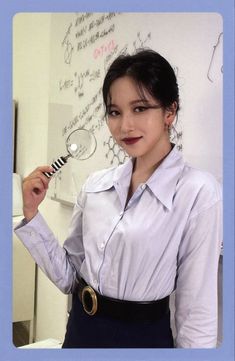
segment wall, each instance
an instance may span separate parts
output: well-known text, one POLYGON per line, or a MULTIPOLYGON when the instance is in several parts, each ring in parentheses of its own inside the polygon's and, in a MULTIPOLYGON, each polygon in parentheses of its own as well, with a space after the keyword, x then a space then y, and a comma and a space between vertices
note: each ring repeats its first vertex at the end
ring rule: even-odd
MULTIPOLYGON (((47 163, 47 139, 48 117, 48 94, 49 80, 50 46, 49 41, 51 14, 18 14, 14 17, 13 26, 13 97, 18 103, 17 171, 23 178, 37 166, 47 163)), ((39 270, 37 278, 36 317, 36 341, 51 337, 63 340, 65 330, 67 309, 67 296, 61 294, 51 282, 39 270)), ((48 221, 49 224, 61 242, 64 240, 71 215, 71 208, 64 207, 59 204, 48 199, 46 199, 41 207, 41 211, 48 221)))

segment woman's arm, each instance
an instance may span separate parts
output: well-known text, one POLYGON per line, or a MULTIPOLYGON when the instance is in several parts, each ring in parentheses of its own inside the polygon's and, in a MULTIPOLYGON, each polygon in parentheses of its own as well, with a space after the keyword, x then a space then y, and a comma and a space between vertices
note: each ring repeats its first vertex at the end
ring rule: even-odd
POLYGON ((222 219, 221 200, 198 214, 192 216, 189 220, 179 249, 178 260, 178 269, 176 285, 176 309, 175 316, 177 337, 176 338, 176 347, 189 348, 207 348, 216 347, 217 340, 218 306, 218 268, 222 239, 222 232, 221 217, 222 219))
POLYGON ((72 219, 69 231, 69 235, 65 242, 66 247, 61 247, 57 240, 42 216, 39 212, 28 222, 24 219, 15 229, 15 234, 19 237, 38 265, 51 281, 64 293, 71 293, 76 286, 78 268, 84 258, 82 235, 83 192, 81 191, 74 208, 72 219), (76 265, 70 260, 69 248, 76 250, 76 265))

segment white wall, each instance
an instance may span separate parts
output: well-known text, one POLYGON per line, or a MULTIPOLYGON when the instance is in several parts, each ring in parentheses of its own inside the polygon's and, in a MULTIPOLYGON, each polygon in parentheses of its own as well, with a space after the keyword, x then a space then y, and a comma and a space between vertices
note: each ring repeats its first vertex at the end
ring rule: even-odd
MULTIPOLYGON (((13 23, 13 97, 18 103, 18 126, 17 149, 17 172, 23 177, 25 176, 37 166, 47 164, 47 137, 48 115, 48 98, 50 54, 50 30, 51 14, 22 14, 15 15, 13 23)), ((45 276, 40 270, 38 273, 36 300, 36 341, 51 337, 63 340, 66 325, 67 309, 67 296, 63 295, 45 276)), ((41 211, 62 244, 66 234, 71 215, 72 209, 61 206, 59 203, 46 199, 41 207, 41 211)))

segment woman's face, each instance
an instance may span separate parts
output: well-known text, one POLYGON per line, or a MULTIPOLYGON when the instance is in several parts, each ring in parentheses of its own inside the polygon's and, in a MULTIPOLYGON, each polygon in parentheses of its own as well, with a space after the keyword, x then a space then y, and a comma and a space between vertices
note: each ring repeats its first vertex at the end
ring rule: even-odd
POLYGON ((124 76, 114 81, 110 88, 110 103, 108 106, 108 116, 107 123, 110 131, 113 137, 120 146, 127 152, 129 156, 137 158, 140 157, 144 158, 153 156, 160 154, 170 145, 168 129, 175 117, 175 111, 165 110, 160 105, 146 90, 144 93, 144 100, 134 80, 128 76, 124 76))

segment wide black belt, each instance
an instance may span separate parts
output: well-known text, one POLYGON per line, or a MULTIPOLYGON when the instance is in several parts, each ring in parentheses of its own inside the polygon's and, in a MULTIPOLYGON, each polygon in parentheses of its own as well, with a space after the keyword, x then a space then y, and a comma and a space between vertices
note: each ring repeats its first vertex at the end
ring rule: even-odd
POLYGON ((77 294, 83 306, 85 312, 91 316, 96 315, 101 315, 120 319, 133 320, 155 320, 159 319, 169 312, 169 296, 159 300, 153 301, 141 302, 122 300, 111 298, 100 294, 90 286, 81 278, 79 281, 77 294))

